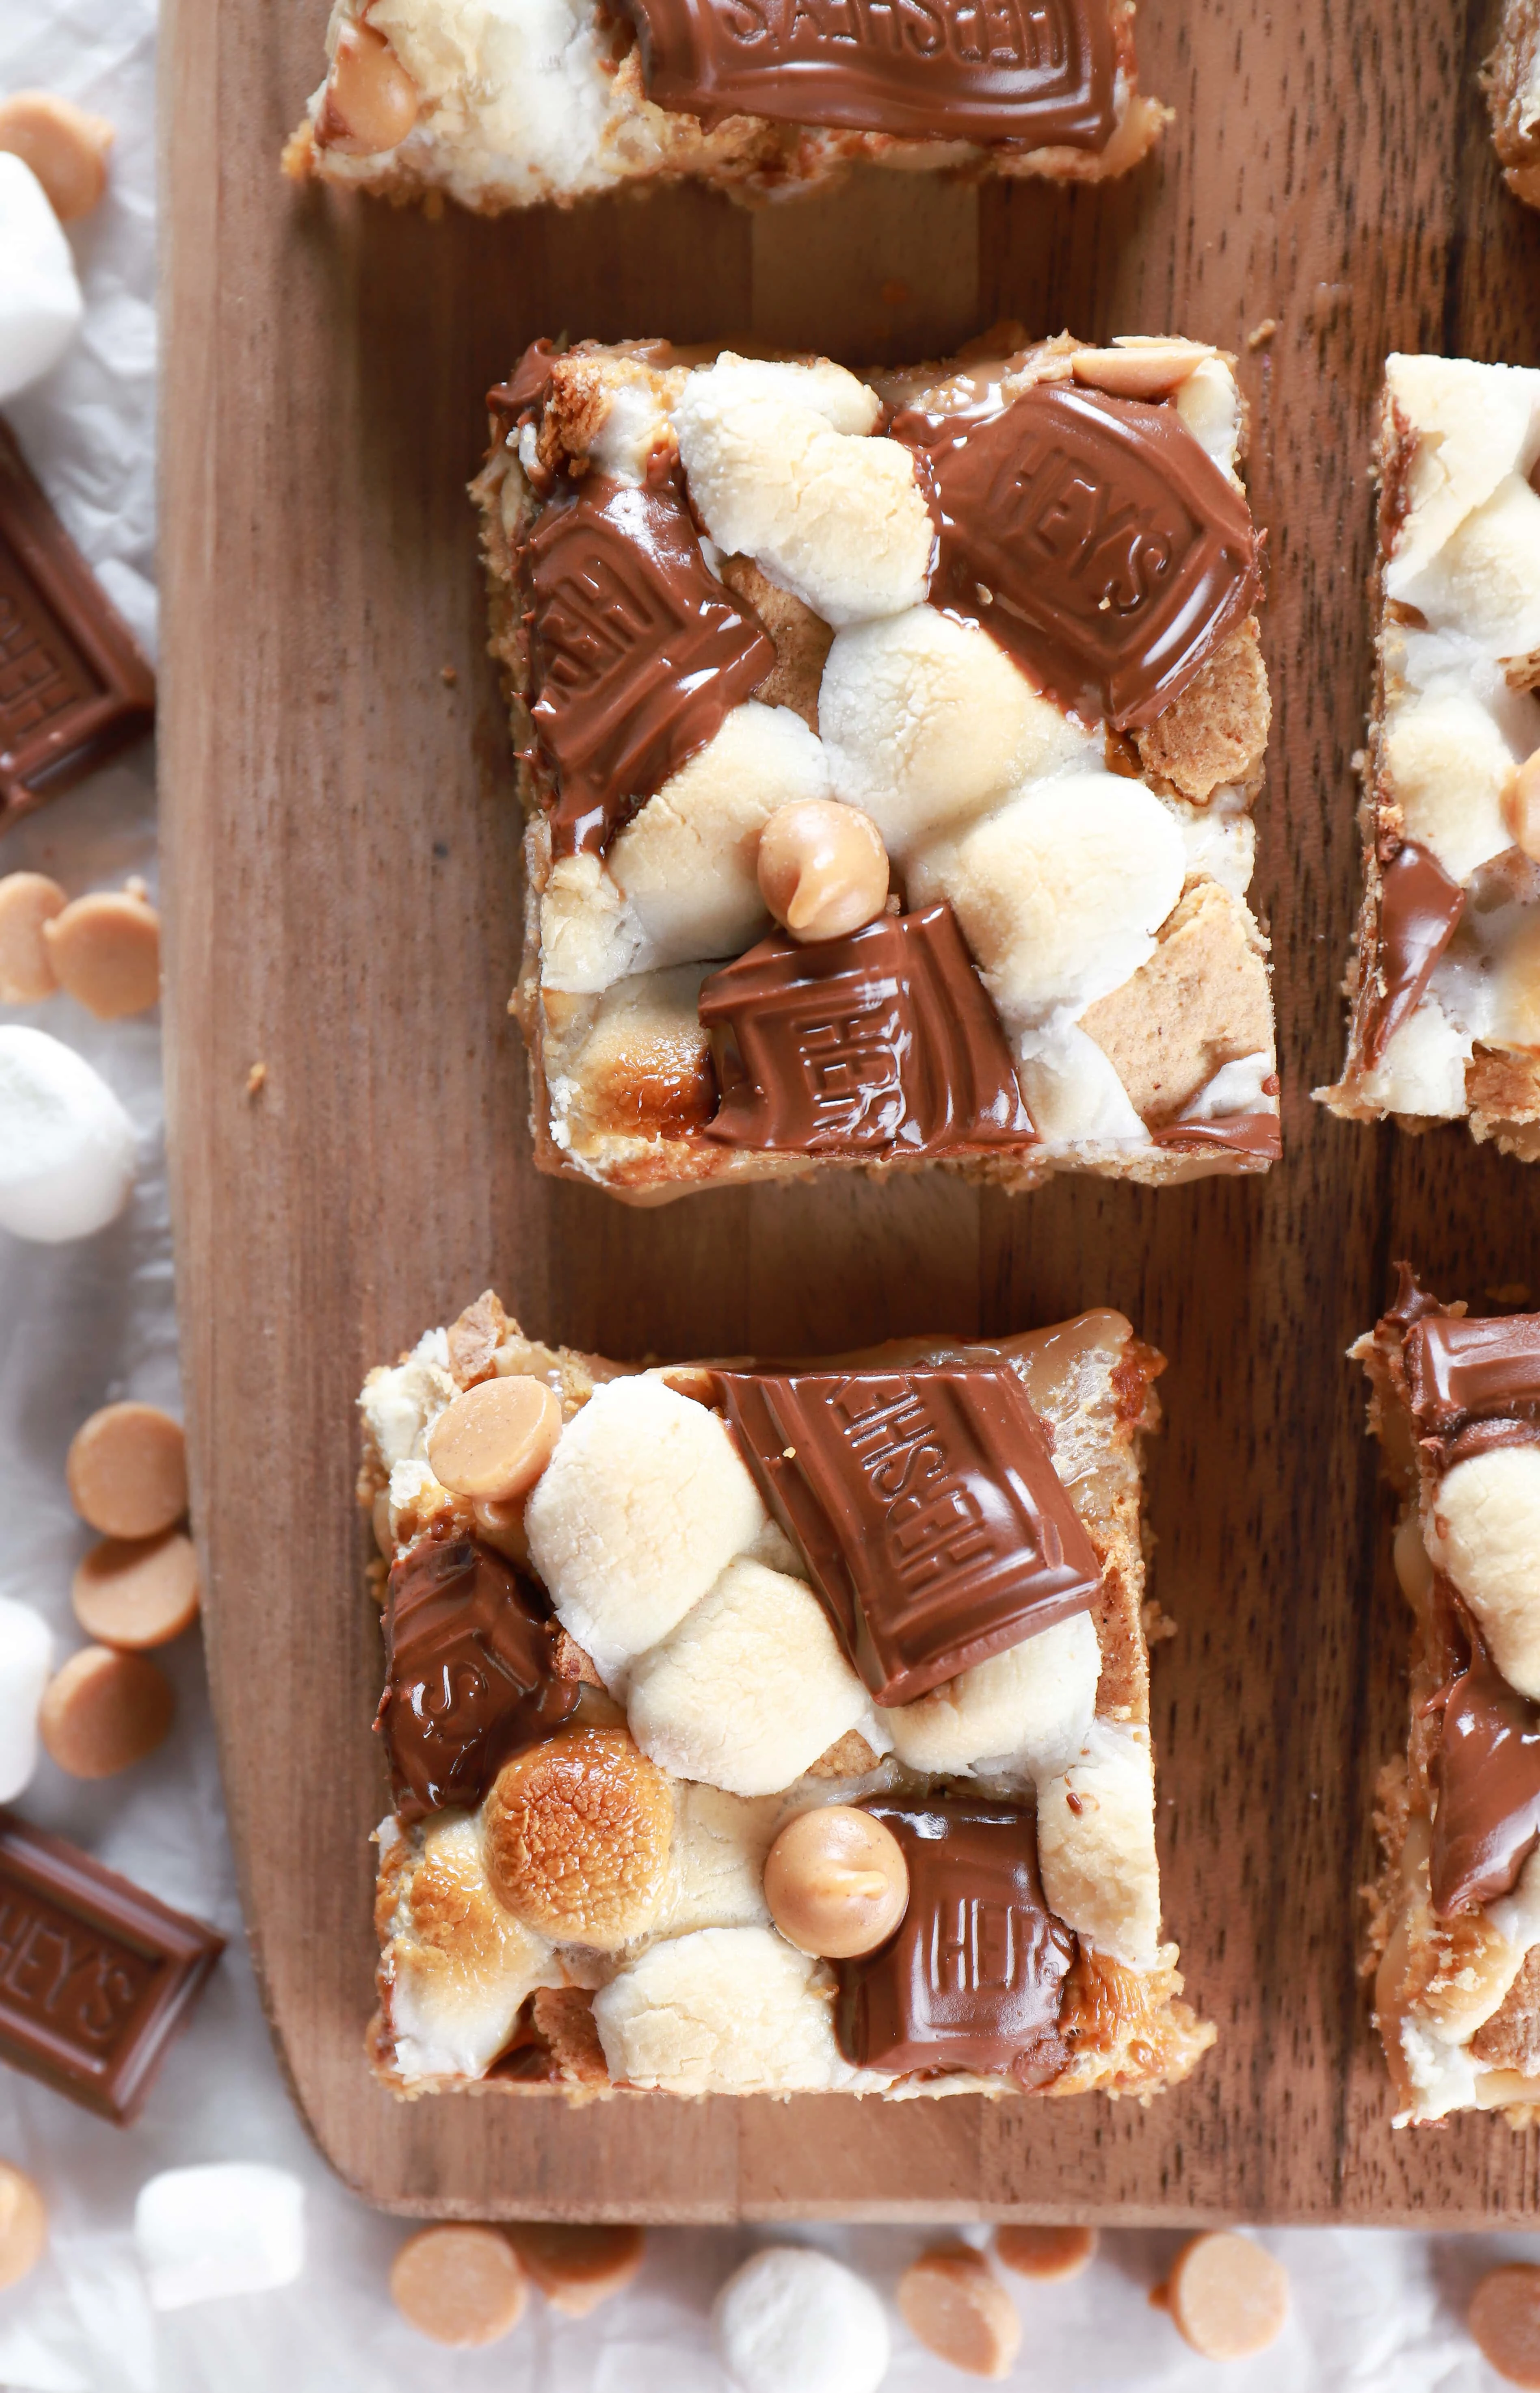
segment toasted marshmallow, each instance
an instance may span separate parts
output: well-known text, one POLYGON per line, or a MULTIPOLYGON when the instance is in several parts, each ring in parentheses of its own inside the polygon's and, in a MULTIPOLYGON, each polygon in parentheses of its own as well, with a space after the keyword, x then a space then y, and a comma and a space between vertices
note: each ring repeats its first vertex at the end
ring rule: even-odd
POLYGON ((386 1855, 395 1864, 396 1907, 384 1956, 396 2068, 408 2084, 442 2076, 480 2077, 507 2043, 524 2001, 536 1987, 562 1983, 564 1974, 549 1942, 522 1925, 495 1897, 487 1876, 479 1824, 463 1811, 445 1811, 430 1820, 417 1839, 403 1839, 393 1824, 388 1835, 405 1849, 386 1855))
POLYGON ((1456 1464, 1439 1483, 1426 1545, 1435 1566, 1447 1573, 1476 1618, 1499 1670, 1519 1693, 1540 1701, 1540 1445, 1500 1446, 1456 1464))
POLYGON ((829 1976, 822 1964, 796 1951, 770 1928, 711 1928, 653 1945, 595 1995, 594 2015, 611 2079, 686 2096, 855 2090, 887 2083, 879 2074, 855 2070, 842 2056, 833 2033, 829 1976))
POLYGON ((1038 1780, 1061 1772, 1075 1759, 1090 1730, 1101 1663, 1096 1629, 1088 1612, 1068 1618, 969 1669, 915 1701, 881 1714, 899 1759, 913 1771, 966 1773, 974 1763, 986 1759, 1038 1780))
POLYGON ((713 2316, 717 2348, 726 2373, 742 2393, 875 2393, 890 2367, 891 2339, 882 2304, 875 2290, 855 2273, 820 2252, 795 2246, 774 2246, 757 2253, 735 2272, 718 2296, 713 2316))
POLYGON ((1515 764, 1507 744, 1485 707, 1470 693, 1448 689, 1417 698, 1397 708, 1387 724, 1384 745, 1385 765, 1403 813, 1405 835, 1429 848, 1452 878, 1462 883, 1481 865, 1514 843, 1502 809, 1503 792, 1515 764))
POLYGON ((1040 1783, 1038 1791, 1038 1850, 1043 1887, 1052 1911, 1095 1948, 1136 1970, 1154 1967, 1159 1949, 1160 1900, 1155 1836, 1153 1760, 1147 1730, 1097 1720, 1078 1758, 1060 1775, 1040 1783))
POLYGON ((134 2234, 152 2308, 164 2312, 205 2300, 274 2290, 300 2276, 305 2263, 305 2188, 290 2171, 261 2163, 228 2162, 166 2170, 150 2178, 140 2189, 135 2206, 134 2234))
POLYGON ((656 960, 642 927, 606 861, 591 851, 559 858, 554 865, 541 899, 541 978, 543 987, 577 995, 599 995, 617 982, 651 966, 656 960))

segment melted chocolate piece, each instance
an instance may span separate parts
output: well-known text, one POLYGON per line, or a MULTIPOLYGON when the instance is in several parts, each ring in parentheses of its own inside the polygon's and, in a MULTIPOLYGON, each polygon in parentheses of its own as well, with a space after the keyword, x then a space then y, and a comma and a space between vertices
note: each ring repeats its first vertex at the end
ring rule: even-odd
POLYGON ((1412 1264, 1402 1259, 1393 1265, 1397 1277, 1395 1296, 1382 1316, 1382 1321, 1404 1334, 1414 1324, 1429 1315, 1442 1311, 1437 1300, 1420 1285, 1412 1264))
POLYGON ((1048 1909, 1038 1873, 1035 1812, 997 1802, 951 1797, 925 1805, 876 1799, 861 1807, 890 1829, 903 1848, 909 1873, 908 1908, 895 1935, 874 1954, 838 1964, 837 2034, 844 2056, 855 2065, 897 2073, 951 2067, 1013 2074, 1026 2086, 1043 2084, 1061 2072, 1069 2055, 1057 2032, 1063 1989, 1076 1955, 1075 1936, 1048 1909))
POLYGON ((550 340, 541 337, 528 346, 509 381, 494 385, 487 393, 486 403, 489 412, 499 421, 504 435, 516 425, 533 413, 546 396, 558 353, 550 340))
POLYGON ((589 477, 574 497, 556 499, 544 509, 524 552, 534 604, 534 725, 555 767, 558 787, 551 819, 555 855, 603 848, 632 813, 716 734, 726 715, 763 680, 776 662, 774 645, 709 571, 678 487, 632 488, 604 477, 589 477))
POLYGON ((1442 1316, 1416 1320, 1405 1335, 1403 1352, 1411 1404, 1420 1426, 1434 1432, 1448 1430, 1464 1417, 1512 1419, 1540 1405, 1540 1314, 1476 1319, 1442 1316))
POLYGON ((1153 1143, 1180 1151, 1221 1148, 1256 1155, 1272 1162, 1280 1159, 1282 1153, 1280 1116, 1272 1110, 1201 1121, 1174 1121, 1149 1131, 1153 1143))
POLYGON ((960 1671, 1090 1606, 1102 1584, 1097 1554, 1051 1463, 1050 1439, 1013 1370, 954 1364, 887 1369, 712 1373, 716 1393, 772 1513, 798 1548, 845 1653, 878 1702, 889 1706, 911 1701, 960 1671))
POLYGON ((1437 1467, 1442 1474, 1458 1464, 1500 1447, 1540 1443, 1540 1420, 1486 1419, 1467 1423, 1448 1441, 1436 1439, 1429 1442, 1437 1458, 1437 1467))
POLYGON ((1526 1860, 1540 1841, 1540 1707, 1515 1692, 1497 1670, 1469 1614, 1457 1604, 1455 1611, 1468 1649, 1468 1661, 1434 1700, 1442 1706, 1442 1733, 1432 1769, 1439 1796, 1432 1826, 1430 1889, 1433 1910, 1440 1920, 1511 1891, 1526 1860))
POLYGON ((662 109, 694 114, 709 128, 736 113, 915 138, 996 140, 1101 150, 1116 130, 1116 48, 1107 0, 625 0, 640 33, 647 96, 662 109))
POLYGON ((1379 966, 1384 979, 1384 995, 1371 998, 1363 1045, 1366 1064, 1377 1065, 1390 1037, 1416 1007, 1464 910, 1465 894, 1425 846, 1407 841, 1382 871, 1377 935, 1379 966))
POLYGON ((845 937, 803 946, 777 933, 703 982, 698 1018, 711 1032, 723 1100, 706 1132, 713 1139, 763 1151, 935 1157, 980 1147, 1022 1148, 1036 1141, 998 1017, 972 961, 949 905, 944 901, 914 915, 881 917, 845 937))
POLYGON ((1061 383, 1033 385, 998 412, 936 416, 907 409, 894 418, 892 436, 915 445, 929 477, 940 545, 932 602, 983 627, 1062 705, 1105 716, 1118 731, 1147 724, 1169 705, 1256 604, 1259 587, 1257 538, 1245 500, 1169 407, 1114 398, 1061 383))
POLYGON ((475 1537, 463 1536, 449 1541, 422 1541, 395 1564, 390 1574, 386 1628, 387 1679, 377 1719, 388 1746, 398 1812, 408 1823, 439 1809, 476 1805, 503 1760, 552 1733, 578 1707, 579 1687, 555 1675, 555 1635, 510 1566, 475 1537))

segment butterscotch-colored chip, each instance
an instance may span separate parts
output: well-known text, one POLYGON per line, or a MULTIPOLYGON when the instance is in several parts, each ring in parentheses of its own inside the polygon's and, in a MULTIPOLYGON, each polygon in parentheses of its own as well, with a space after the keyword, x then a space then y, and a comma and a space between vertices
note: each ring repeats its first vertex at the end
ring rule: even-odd
POLYGON ((993 2274, 986 2260, 970 2247, 956 2243, 929 2250, 902 2273, 897 2289, 898 2308, 911 2333, 933 2353, 963 2372, 989 2379, 1008 2374, 1023 2340, 1021 2323, 1009 2295, 993 2274))
POLYGON ((34 2267, 46 2245, 48 2227, 46 2208, 42 2194, 32 2178, 11 2164, 0 2162, 0 2287, 7 2287, 20 2281, 34 2267))
POLYGON ((460 1394, 436 1420, 427 1439, 428 1461, 437 1480, 454 1493, 481 1503, 504 1504, 526 1494, 548 1463, 562 1429, 561 1405, 554 1391, 540 1379, 520 1375, 491 1378, 460 1394))
POLYGON ((72 1776, 89 1781, 111 1776, 144 1759, 164 1740, 174 1716, 175 1701, 171 1686, 154 1664, 142 1655, 93 1643, 72 1655, 45 1689, 37 1722, 44 1746, 56 1763, 72 1776))
POLYGON ((501 1900, 523 1923, 555 1941, 613 1950, 649 1927, 661 1902, 672 1831, 672 1802, 667 1778, 641 1753, 624 1728, 569 1729, 510 1760, 500 1772, 485 1803, 484 1819, 489 1877, 501 1900))
POLYGON ((390 2271, 390 2290, 397 2308, 406 2322, 429 2340, 454 2348, 482 2347, 502 2339, 517 2322, 527 2304, 527 2286, 519 2259, 507 2237, 491 2226, 455 2223, 427 2227, 408 2238, 398 2252, 390 2271))
POLYGON ((85 111, 66 98, 41 91, 22 91, 0 102, 0 150, 19 155, 34 174, 60 221, 70 222, 88 213, 98 202, 105 188, 107 153, 115 137, 111 122, 85 111))
POLYGON ((1288 2306, 1288 2279, 1285 2268, 1260 2245, 1238 2233, 1214 2230, 1190 2240, 1179 2255, 1165 2291, 1166 2305, 1181 2334, 1201 2355, 1216 2360, 1240 2360, 1268 2349, 1283 2330, 1288 2306))
POLYGON ((72 1502, 83 1520, 106 1537, 137 1540, 153 1536, 174 1525, 187 1511, 188 1493, 185 1435, 180 1423, 155 1405, 125 1400, 98 1408, 75 1432, 66 1458, 66 1480, 72 1502))
POLYGON ((1215 351, 1207 346, 1187 341, 1153 339, 1119 347, 1083 349, 1073 353, 1069 363, 1076 382, 1120 397, 1145 400, 1165 398, 1183 382, 1215 351))
POLYGON ((1014 2272, 1042 2282, 1061 2282, 1080 2274, 1090 2263, 1096 2250, 1097 2231, 1090 2227, 1013 2226, 1001 2226, 996 2232, 994 2247, 996 2258, 1014 2272))
POLYGON ((173 1529, 154 1537, 134 1540, 106 1539, 86 1556, 74 1574, 71 1591, 76 1617, 86 1633, 99 1642, 124 1651, 145 1651, 167 1642, 186 1630, 199 1615, 200 1595, 195 1549, 186 1534, 173 1529))
POLYGON ((314 132, 317 142, 348 155, 374 155, 394 148, 406 137, 416 121, 420 105, 417 88, 383 35, 369 25, 345 22, 339 32, 334 57, 314 132))
POLYGON ((909 1901, 908 1871, 902 1848, 890 1829, 856 1806, 832 1805, 805 1811, 779 1832, 766 1855, 763 1881, 765 1900, 778 1930, 800 1951, 830 1958, 852 1958, 873 1951, 896 1930, 909 1901))
POLYGON ((815 943, 845 935, 871 921, 883 910, 889 889, 889 862, 881 833, 868 817, 851 806, 820 799, 803 799, 782 805, 765 821, 758 847, 757 870, 760 891, 771 913, 800 943, 815 943))
POLYGON ((49 876, 20 870, 0 878, 0 1001, 12 1004, 35 1003, 52 994, 58 985, 44 936, 44 926, 62 910, 67 902, 64 891, 49 876))
POLYGON ((73 901, 43 925, 43 940, 59 984, 100 1019, 116 1019, 143 1012, 157 1003, 160 993, 160 923, 156 909, 136 892, 97 892, 73 901))
POLYGON ((1471 2334, 1488 2363, 1505 2381, 1522 2387, 1540 2388, 1540 2268, 1533 2264, 1510 2264, 1492 2269, 1480 2281, 1467 2319, 1471 2334))
POLYGON ((641 2266, 646 2235, 640 2227, 626 2225, 573 2225, 530 2222, 512 2224, 506 2231, 527 2273, 555 2308, 568 2316, 584 2316, 631 2282, 641 2266))

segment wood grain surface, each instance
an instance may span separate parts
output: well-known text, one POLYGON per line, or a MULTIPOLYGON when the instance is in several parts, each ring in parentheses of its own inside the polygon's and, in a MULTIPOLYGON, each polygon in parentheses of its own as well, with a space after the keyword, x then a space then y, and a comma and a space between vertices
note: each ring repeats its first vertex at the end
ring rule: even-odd
POLYGON ((165 39, 163 832, 168 898, 169 1069, 183 1353, 214 1684, 251 1936, 281 2058, 320 2146, 370 2201, 419 2213, 668 2219, 803 2216, 1495 2221, 1540 2207, 1536 2140, 1485 2118, 1398 2138, 1353 1965, 1374 1771, 1401 1733, 1403 1641, 1360 1392, 1341 1356, 1406 1251, 1450 1294, 1539 1277, 1536 1176, 1448 1131, 1418 1141, 1332 1122, 1308 1098, 1341 1058, 1340 981, 1358 881, 1351 767, 1367 693, 1371 407, 1383 353, 1394 346, 1540 363, 1540 224, 1500 191, 1475 78, 1494 27, 1483 1, 1144 0, 1144 79, 1179 111, 1161 161, 1106 192, 946 188, 877 176, 829 200, 753 215, 688 191, 485 223, 294 191, 274 163, 320 59, 325 0, 176 0, 165 39), (1256 891, 1276 959, 1287 1157, 1269 1180, 1153 1193, 1068 1182, 1017 1200, 930 1181, 709 1196, 642 1215, 531 1171, 522 1052, 503 1007, 517 951, 516 805, 463 488, 484 438, 480 394, 535 333, 763 337, 826 347, 853 362, 932 349, 1000 313, 1091 336, 1175 329, 1236 348, 1252 411, 1252 490, 1272 558, 1265 639, 1277 710, 1256 891), (626 1355, 846 1345, 907 1330, 1011 1330, 1111 1301, 1167 1352, 1168 1432, 1154 1455, 1155 1589, 1181 1629, 1155 1661, 1165 1901, 1194 1997, 1222 2033, 1194 2081, 1155 2104, 616 2101, 570 2114, 549 2099, 389 2100, 367 2077, 359 2043, 371 2001, 370 1834, 385 1785, 369 1724, 381 1667, 353 1485, 352 1399, 363 1370, 492 1282, 535 1332, 626 1355))

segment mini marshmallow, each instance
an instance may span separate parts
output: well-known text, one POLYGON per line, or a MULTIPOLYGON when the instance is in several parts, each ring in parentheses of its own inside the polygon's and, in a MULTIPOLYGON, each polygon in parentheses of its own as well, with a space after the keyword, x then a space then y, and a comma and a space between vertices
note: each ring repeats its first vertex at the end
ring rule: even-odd
POLYGON ((1388 1040, 1377 1064, 1362 1077, 1357 1091, 1364 1103, 1385 1112, 1426 1118, 1455 1118, 1466 1112, 1466 1069, 1472 1058, 1473 1040, 1447 1018, 1435 992, 1430 989, 1388 1040))
POLYGON ((1100 1720, 1094 1722, 1082 1752, 1062 1775, 1039 1784, 1038 1791, 1038 1855, 1043 1885, 1051 1910, 1095 1948, 1134 1969, 1149 1969, 1157 1960, 1160 1901, 1155 1834, 1153 1759, 1147 1730, 1100 1720))
POLYGON ((19 155, 0 150, 0 401, 10 399, 53 370, 82 321, 84 304, 69 243, 38 177, 19 155))
MULTIPOLYGON (((498 1900, 488 1879, 480 1825, 468 1815, 458 1811, 436 1814, 424 1828, 418 1850, 402 1853, 386 1963, 389 1978, 389 2008, 397 2068, 408 2083, 441 2076, 480 2077, 506 2044, 525 2001, 537 1987, 561 1983, 564 1975, 548 1941, 525 1926, 498 1900)), ((400 1835, 391 1824, 391 1842, 400 1835)))
MULTIPOLYGON (((511 206, 605 190, 620 178, 620 169, 600 153, 613 114, 611 58, 591 14, 572 0, 447 0, 426 8, 420 0, 372 0, 367 21, 385 39, 420 95, 420 120, 409 141, 427 141, 449 170, 445 188, 474 207, 490 186, 511 206)), ((339 1, 333 13, 329 49, 341 24, 354 13, 339 1)), ((345 162, 365 180, 378 161, 345 162)))
POLYGON ((1241 411, 1239 392, 1231 368, 1221 358, 1210 357, 1179 386, 1174 395, 1174 409, 1184 425, 1230 479, 1239 485, 1236 468, 1241 429, 1241 411))
POLYGON ((1457 1464, 1439 1482, 1426 1543, 1435 1567, 1447 1573, 1475 1615, 1498 1669, 1510 1685, 1531 1700, 1540 1699, 1540 1446, 1499 1446, 1457 1464))
POLYGON ((14 1599, 0 1597, 0 1802, 11 1802, 23 1792, 33 1775, 38 1756, 38 1713, 43 1693, 51 1673, 54 1640, 39 1614, 14 1599))
POLYGON ((54 1244, 92 1235, 115 1219, 127 1202, 135 1176, 135 1131, 125 1109, 93 1067, 63 1042, 32 1027, 0 1025, 0 1227, 32 1240, 54 1244))
POLYGON ((900 1761, 917 1772, 966 1773, 972 1765, 985 1759, 1039 1779, 1062 1772, 1079 1752, 1091 1726, 1101 1659, 1095 1627, 1088 1612, 1068 1618, 969 1669, 910 1704, 881 1713, 900 1761))
POLYGON ((605 860, 595 854, 585 852, 559 859, 554 866, 541 900, 541 980, 544 987, 573 994, 595 995, 656 961, 640 924, 605 860))
POLYGON ((713 405, 722 408, 759 399, 809 410, 822 416, 834 431, 845 435, 868 435, 874 430, 881 410, 877 393, 848 370, 827 359, 804 362, 751 359, 724 350, 709 370, 713 405))
POLYGON ((1109 1057, 1084 1030, 1071 1023, 1050 1036, 1036 1032, 1024 1034, 1017 1059, 1017 1075, 1028 1112, 1040 1139, 1051 1144, 1122 1141, 1148 1144, 1147 1127, 1133 1105, 1109 1057))
POLYGON ((757 2253, 735 2272, 718 2296, 712 2315, 717 2348, 725 2372, 741 2393, 875 2393, 888 2371, 892 2343, 882 2304, 872 2286, 824 2254, 799 2246, 774 2246, 757 2253))
POLYGON ((291 2172, 266 2164, 232 2162, 167 2170, 150 2178, 138 2191, 133 2231, 152 2307, 164 2312, 205 2300, 275 2289, 294 2282, 305 2262, 304 2188, 291 2172))
POLYGON ((1407 478, 1407 507, 1384 577, 1390 598, 1403 600, 1422 571, 1470 512, 1483 505, 1508 474, 1527 475, 1540 447, 1540 371, 1397 353, 1387 363, 1387 397, 1418 438, 1407 478))
POLYGON ((779 1823, 780 1795, 744 1800, 708 1785, 685 1783, 677 1787, 678 1806, 670 1854, 670 1876, 657 1926, 660 1933, 675 1938, 703 1927, 770 1924, 763 1886, 763 1863, 779 1823))
POLYGON ((1504 477, 1489 499, 1467 517, 1407 591, 1408 601, 1419 608, 1433 629, 1452 628, 1473 638, 1494 657, 1526 655, 1540 647, 1540 497, 1519 473, 1504 477))
POLYGON ((590 1654, 607 1684, 639 1654, 669 1634, 720 1577, 728 1562, 761 1532, 766 1517, 752 1481, 718 1415, 645 1373, 602 1384, 566 1429, 526 1508, 529 1553, 564 1627, 590 1654))
POLYGON ((371 1370, 358 1402, 364 1425, 387 1470, 406 1461, 424 1459, 426 1432, 460 1393, 450 1372, 447 1339, 442 1327, 427 1331, 403 1364, 371 1370))
POLYGON ((867 2089, 887 2084, 880 2074, 854 2070, 839 2050, 833 2031, 829 1974, 824 1965, 798 1952, 768 1927, 707 1928, 650 1947, 596 1994, 593 2012, 611 2078, 683 2096, 867 2089))
POLYGON ((1516 760, 1488 711, 1472 693, 1445 689, 1398 706, 1387 723, 1384 745, 1385 768, 1403 814, 1405 835, 1429 848, 1455 881, 1465 882, 1479 866, 1513 845, 1512 832, 1503 815, 1502 796, 1516 760))

